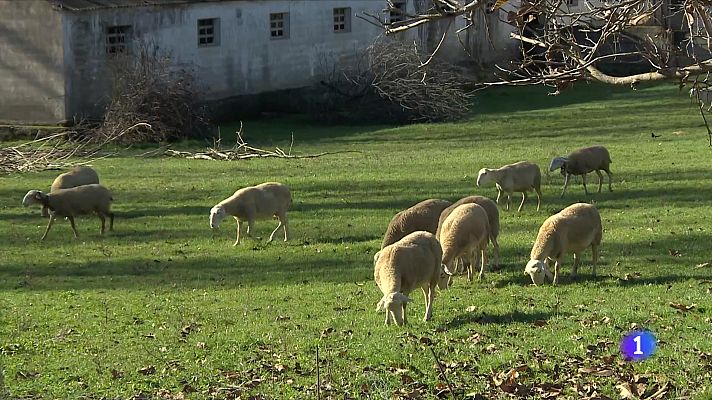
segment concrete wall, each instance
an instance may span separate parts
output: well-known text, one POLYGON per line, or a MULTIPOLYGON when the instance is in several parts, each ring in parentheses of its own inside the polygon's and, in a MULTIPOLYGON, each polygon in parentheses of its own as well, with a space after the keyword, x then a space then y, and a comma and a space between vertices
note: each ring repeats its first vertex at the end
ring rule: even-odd
POLYGON ((0 89, 0 121, 6 123, 18 122, 38 124, 55 123, 65 118, 63 52, 62 15, 53 9, 46 0, 26 0, 20 1, 0 0, 0 89))
POLYGON ((192 69, 198 83, 202 85, 210 100, 306 86, 318 78, 324 67, 334 62, 349 59, 359 50, 369 45, 380 32, 378 28, 356 17, 366 11, 378 14, 384 5, 379 1, 367 0, 277 0, 271 1, 238 0, 232 1, 198 3, 179 6, 108 9, 88 12, 67 13, 67 66, 71 78, 70 99, 70 113, 100 114, 108 99, 110 86, 105 47, 105 33, 108 26, 131 25, 134 37, 153 43, 162 51, 171 55, 176 66, 192 69), (220 18, 219 46, 198 47, 197 20, 205 18, 220 18), (289 12, 289 38, 270 39, 269 15, 278 12, 289 12), (333 33, 333 11, 334 7, 351 7, 351 32, 333 33))
MULTIPOLYGON (((511 0, 508 4, 492 13, 486 13, 482 10, 475 11, 475 23, 469 28, 459 33, 456 32, 465 27, 468 21, 461 17, 444 18, 435 22, 418 27, 418 37, 424 49, 430 52, 434 51, 442 39, 445 31, 448 33, 440 46, 438 56, 452 64, 473 65, 484 67, 512 60, 518 56, 518 43, 510 38, 510 33, 516 30, 512 25, 506 23, 507 17, 507 11, 516 10, 520 4, 519 0, 511 0)), ((431 5, 430 0, 414 0, 415 10, 425 12, 431 5)))

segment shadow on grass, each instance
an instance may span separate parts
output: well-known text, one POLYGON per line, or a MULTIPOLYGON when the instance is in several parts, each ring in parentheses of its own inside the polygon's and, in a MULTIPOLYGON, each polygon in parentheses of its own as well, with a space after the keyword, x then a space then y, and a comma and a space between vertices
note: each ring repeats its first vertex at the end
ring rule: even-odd
MULTIPOLYGON (((456 329, 466 325, 475 324, 500 324, 523 323, 533 323, 536 321, 545 321, 551 318, 554 314, 550 312, 540 312, 526 313, 519 311, 513 311, 505 314, 469 313, 458 314, 454 318, 435 329, 438 330, 443 330, 456 329)), ((562 316, 562 313, 557 314, 562 316)))
POLYGON ((372 279, 372 265, 353 255, 346 257, 338 253, 324 254, 318 259, 308 259, 309 250, 303 250, 301 256, 285 257, 267 253, 257 247, 237 249, 232 256, 187 256, 178 252, 174 254, 120 259, 107 258, 85 262, 78 262, 68 257, 60 263, 45 265, 0 263, 0 290, 13 289, 28 290, 119 289, 147 289, 160 287, 205 288, 247 286, 276 286, 312 282, 349 283, 372 279))

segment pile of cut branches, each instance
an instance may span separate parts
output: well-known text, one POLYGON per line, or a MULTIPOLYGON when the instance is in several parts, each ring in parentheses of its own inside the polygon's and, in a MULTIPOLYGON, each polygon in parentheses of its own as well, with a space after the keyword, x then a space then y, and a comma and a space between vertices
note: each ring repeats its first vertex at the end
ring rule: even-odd
POLYGON ((219 135, 213 142, 213 145, 205 150, 197 152, 179 151, 171 149, 166 150, 161 154, 172 157, 178 157, 192 159, 215 160, 222 160, 226 161, 252 159, 253 158, 282 158, 299 159, 320 157, 325 155, 342 153, 359 152, 354 150, 330 152, 325 152, 313 154, 299 155, 292 154, 292 149, 294 140, 293 136, 287 151, 277 147, 273 150, 264 149, 248 145, 244 138, 242 133, 243 127, 241 122, 240 128, 236 133, 236 142, 234 146, 226 149, 222 147, 222 139, 219 135))
POLYGON ((117 133, 101 142, 95 142, 95 138, 86 134, 82 129, 65 131, 17 145, 0 148, 0 174, 8 174, 16 172, 25 172, 67 168, 73 166, 90 164, 97 160, 112 155, 103 151, 106 145, 137 129, 151 129, 150 125, 143 123, 138 123, 117 133))
POLYGON ((95 133, 98 141, 110 140, 119 144, 128 144, 182 140, 209 129, 205 108, 199 102, 200 96, 191 71, 185 68, 176 69, 168 55, 163 55, 150 44, 137 42, 135 46, 136 50, 130 55, 116 55, 111 63, 113 81, 112 98, 106 110, 102 125, 95 133), (147 123, 149 127, 135 129, 128 135, 116 136, 130 126, 140 122, 147 123))

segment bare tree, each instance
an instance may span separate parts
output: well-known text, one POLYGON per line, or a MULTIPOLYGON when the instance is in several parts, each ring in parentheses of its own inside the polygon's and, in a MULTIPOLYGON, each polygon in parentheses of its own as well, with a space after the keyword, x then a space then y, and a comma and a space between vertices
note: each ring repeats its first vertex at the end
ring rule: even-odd
MULTIPOLYGON (((484 87, 502 85, 545 85, 554 89, 551 94, 557 94, 573 82, 581 80, 597 81, 613 85, 629 85, 634 89, 638 83, 669 80, 694 89, 701 114, 704 120, 703 102, 699 94, 712 89, 712 0, 496 0, 428 0, 430 5, 414 15, 405 13, 392 0, 388 0, 385 12, 401 14, 392 22, 378 15, 368 14, 364 18, 382 27, 388 36, 443 19, 466 18, 466 29, 487 19, 477 18, 478 13, 498 13, 500 22, 511 24, 514 30, 509 36, 519 44, 520 57, 507 65, 498 65, 494 80, 480 84, 484 87), (619 68, 627 64, 630 68, 619 68)), ((708 134, 712 146, 712 132, 704 119, 708 134)))
MULTIPOLYGON (((318 91, 323 94, 325 86, 327 91, 323 98, 315 104, 316 111, 329 115, 346 112, 354 119, 370 122, 409 122, 455 120, 467 114, 470 106, 470 94, 465 88, 463 75, 453 66, 440 60, 433 60, 416 43, 384 37, 380 37, 359 56, 355 62, 349 62, 344 65, 334 64, 326 66, 325 76, 318 91)), ((342 121, 345 115, 339 115, 342 121)))
MULTIPOLYGON (((617 85, 635 85, 641 82, 676 79, 682 82, 695 79, 698 75, 712 72, 712 0, 618 0, 614 1, 586 0, 574 1, 556 0, 487 1, 483 0, 430 0, 432 7, 416 15, 403 14, 396 22, 389 23, 375 15, 369 15, 371 21, 382 26, 387 34, 393 34, 446 18, 465 17, 470 25, 479 20, 474 16, 479 12, 498 12, 502 21, 512 24, 517 29, 510 37, 520 42, 521 57, 514 65, 501 67, 500 81, 488 84, 542 84, 559 88, 572 81, 586 79, 617 85), (612 60, 637 59, 649 68, 647 72, 616 76, 604 72, 598 66, 612 60)), ((389 12, 400 12, 390 0, 389 12)))

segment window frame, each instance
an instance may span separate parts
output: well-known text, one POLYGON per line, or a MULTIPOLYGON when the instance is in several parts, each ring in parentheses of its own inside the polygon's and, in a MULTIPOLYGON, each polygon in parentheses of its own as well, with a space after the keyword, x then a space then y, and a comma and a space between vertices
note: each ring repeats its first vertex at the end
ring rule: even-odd
POLYGON ((347 33, 351 32, 351 7, 335 7, 332 14, 333 18, 332 22, 333 32, 336 33, 347 33), (338 27, 343 26, 342 29, 338 27), (341 18, 341 20, 338 19, 341 18))
POLYGON ((269 13, 269 22, 270 40, 276 40, 289 39, 290 35, 289 16, 289 12, 277 12, 275 13, 269 13), (281 21, 282 26, 273 26, 273 24, 277 24, 281 21), (275 32, 278 32, 281 31, 281 35, 275 35, 275 32), (281 19, 276 19, 275 16, 281 16, 281 19))
POLYGON ((210 18, 199 18, 197 21, 197 47, 212 47, 220 45, 220 19, 215 17, 210 18), (212 33, 208 33, 207 30, 212 28, 212 33), (206 43, 201 43, 202 38, 206 40, 206 43), (212 39, 212 41, 208 43, 207 39, 212 39), (205 29, 205 32, 201 32, 201 29, 205 29), (210 25, 206 24, 206 22, 210 22, 210 25))
POLYGON ((114 55, 130 54, 130 37, 132 30, 132 25, 113 25, 105 27, 104 34, 105 38, 104 42, 105 52, 108 55, 114 55))

